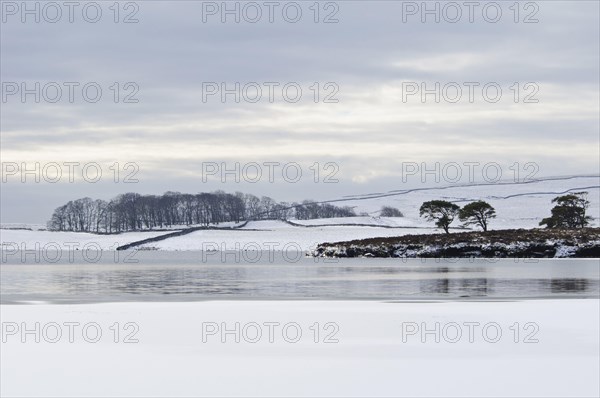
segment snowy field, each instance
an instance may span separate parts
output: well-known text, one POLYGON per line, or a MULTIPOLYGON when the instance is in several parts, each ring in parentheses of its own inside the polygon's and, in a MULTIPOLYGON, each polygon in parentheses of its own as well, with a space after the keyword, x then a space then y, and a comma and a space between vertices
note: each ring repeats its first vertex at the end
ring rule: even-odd
POLYGON ((89 233, 69 232, 14 230, 0 230, 0 238, 2 249, 7 252, 13 250, 15 245, 20 249, 34 250, 38 247, 42 249, 52 250, 58 247, 63 250, 67 250, 71 248, 75 250, 89 249, 94 250, 114 250, 119 246, 132 242, 166 234, 168 232, 160 231, 131 232, 109 235, 100 235, 89 233))
MULTIPOLYGON (((141 249, 178 250, 226 249, 257 250, 279 249, 286 247, 290 249, 311 250, 319 243, 378 237, 397 236, 407 234, 424 234, 442 231, 419 216, 419 208, 424 201, 440 199, 454 202, 461 206, 471 201, 480 200, 488 201, 496 209, 497 217, 490 222, 490 229, 527 228, 537 228, 541 218, 549 217, 553 198, 568 191, 588 191, 590 204, 588 213, 593 219, 590 226, 600 226, 600 179, 596 177, 579 177, 570 179, 548 180, 517 184, 512 183, 477 186, 448 186, 444 188, 431 188, 409 191, 392 191, 385 193, 363 195, 333 203, 340 206, 352 206, 357 214, 367 213, 367 216, 308 220, 291 220, 296 226, 280 221, 251 221, 243 228, 233 231, 213 230, 201 231, 144 245, 141 249), (392 218, 379 217, 379 211, 383 205, 397 207, 405 216, 392 218)), ((87 248, 107 250, 132 242, 168 233, 166 232, 131 232, 114 235, 98 235, 83 233, 39 231, 37 226, 32 226, 33 231, 9 229, 0 229, 0 239, 3 249, 12 250, 15 244, 29 248, 57 244, 64 250, 75 243, 81 248, 87 244, 87 248)), ((231 227, 241 225, 234 223, 222 223, 217 227, 231 227)), ((460 228, 460 223, 457 219, 450 228, 460 228)), ((6 227, 28 227, 15 224, 6 227)))
MULTIPOLYGON (((358 216, 356 217, 345 217, 321 219, 301 220, 292 220, 293 223, 304 226, 316 226, 331 225, 348 224, 390 227, 396 228, 403 227, 416 227, 416 226, 413 220, 402 217, 390 217, 368 216, 358 216)), ((425 228, 431 228, 431 225, 426 225, 425 228)))
MULTIPOLYGON (((162 250, 260 250, 268 251, 273 250, 286 250, 290 251, 297 250, 307 251, 315 248, 318 243, 345 240, 349 237, 358 237, 363 238, 396 236, 411 233, 425 233, 433 231, 433 229, 386 228, 357 226, 332 226, 308 228, 293 226, 282 221, 252 221, 239 230, 233 231, 210 230, 204 231, 197 231, 186 235, 157 242, 150 243, 140 246, 140 248, 155 248, 162 250)), ((338 223, 340 219, 324 220, 318 220, 333 223, 338 223)), ((346 218, 345 223, 353 223, 353 218, 346 218)))
MULTIPOLYGON (((334 226, 307 228, 294 226, 281 221, 253 221, 243 228, 231 231, 223 230, 202 230, 178 237, 138 246, 143 249, 178 250, 207 250, 211 249, 224 250, 283 250, 300 250, 304 251, 312 249, 320 242, 346 240, 350 238, 364 238, 388 236, 396 236, 409 233, 427 233, 435 231, 430 227, 422 229, 408 228, 388 228, 357 226, 334 226)), ((130 232, 113 235, 97 235, 88 233, 12 230, 0 230, 0 239, 3 251, 7 253, 14 251, 16 247, 20 248, 48 250, 59 248, 67 251, 70 247, 80 250, 84 249, 99 250, 115 250, 117 246, 165 234, 165 231, 130 232)), ((341 219, 318 220, 332 224, 339 223, 341 219)), ((359 223, 350 218, 342 220, 346 223, 359 223)), ((361 217, 359 221, 362 225, 365 219, 361 217)), ((378 225, 374 221, 371 225, 378 225)))
POLYGON ((484 397, 490 396, 597 397, 599 392, 599 300, 572 299, 499 302, 465 302, 393 303, 357 301, 265 302, 118 303, 112 304, 2 306, 1 395, 15 397, 160 396, 439 396, 484 397), (77 322, 70 343, 67 322, 77 322), (36 332, 22 333, 23 327, 35 330, 35 322, 39 322, 36 344, 36 332))
MULTIPOLYGON (((462 206, 469 202, 477 200, 483 200, 489 203, 496 209, 497 217, 491 221, 490 228, 495 229, 520 228, 531 228, 538 227, 538 223, 544 218, 550 216, 550 211, 553 206, 551 200, 555 197, 564 194, 568 191, 587 191, 590 204, 587 214, 594 218, 591 225, 600 226, 600 177, 579 177, 578 178, 554 180, 542 180, 534 182, 517 184, 511 183, 486 185, 482 186, 465 186, 451 185, 446 188, 437 188, 409 191, 393 191, 356 196, 362 198, 335 203, 335 204, 355 207, 356 213, 365 212, 375 216, 382 206, 390 206, 398 208, 404 214, 406 221, 415 226, 432 226, 419 217, 419 208, 423 202, 438 199, 450 201, 462 206)), ((459 222, 455 221, 451 226, 459 226, 459 222)))

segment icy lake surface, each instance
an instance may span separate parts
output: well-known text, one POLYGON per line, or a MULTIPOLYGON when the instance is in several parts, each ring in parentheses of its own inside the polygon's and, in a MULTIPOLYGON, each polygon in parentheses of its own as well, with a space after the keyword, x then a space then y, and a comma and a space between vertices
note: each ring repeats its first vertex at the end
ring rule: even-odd
POLYGON ((2 304, 41 302, 54 303, 116 302, 127 301, 188 301, 242 299, 272 300, 289 299, 325 299, 422 300, 540 298, 597 298, 600 292, 599 285, 600 263, 598 259, 426 259, 379 259, 373 258, 327 259, 305 257, 303 253, 275 253, 269 252, 225 253, 138 251, 134 252, 103 252, 96 262, 89 262, 94 257, 90 253, 85 261, 80 252, 64 252, 55 264, 30 256, 22 259, 17 256, 5 259, 0 266, 0 298, 2 304))

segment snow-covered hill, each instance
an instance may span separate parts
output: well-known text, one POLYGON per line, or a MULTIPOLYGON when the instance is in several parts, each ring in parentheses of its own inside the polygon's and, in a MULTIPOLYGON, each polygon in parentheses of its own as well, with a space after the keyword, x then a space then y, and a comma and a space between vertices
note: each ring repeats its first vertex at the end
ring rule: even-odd
MULTIPOLYGON (((569 192, 588 191, 590 204, 588 213, 593 219, 590 226, 600 226, 600 177, 565 177, 518 184, 512 183, 464 186, 449 186, 403 190, 341 198, 333 203, 340 206, 352 206, 357 214, 368 213, 367 216, 310 220, 272 221, 252 221, 240 229, 230 230, 203 230, 139 246, 143 249, 177 250, 228 249, 255 250, 288 249, 313 250, 318 243, 426 233, 440 232, 434 225, 419 217, 418 209, 424 201, 443 199, 462 205, 475 200, 485 200, 496 208, 497 218, 490 222, 490 229, 536 228, 541 219, 549 216, 552 205, 551 200, 556 196, 569 192), (405 216, 392 218, 378 217, 381 206, 392 206, 398 208, 405 216)), ((41 247, 56 244, 65 250, 76 241, 80 249, 85 243, 90 248, 113 249, 118 246, 161 235, 167 232, 132 232, 115 235, 98 235, 83 233, 39 231, 39 227, 19 223, 18 227, 32 229, 0 229, 1 249, 12 251, 16 245, 34 249, 38 243, 41 247)), ((460 223, 456 220, 451 226, 459 229, 460 223)), ((218 226, 235 226, 230 223, 218 226)))
POLYGON ((419 217, 418 209, 423 202, 438 199, 450 201, 462 206, 470 201, 484 200, 491 204, 496 210, 497 216, 490 225, 490 229, 523 228, 533 228, 538 226, 540 220, 550 215, 550 211, 553 206, 551 200, 556 196, 570 192, 587 191, 590 204, 588 214, 594 219, 590 226, 600 226, 600 177, 595 177, 563 177, 559 179, 550 179, 524 183, 514 183, 508 182, 500 184, 461 186, 453 185, 430 188, 422 188, 411 190, 399 190, 376 194, 369 194, 346 198, 335 204, 354 207, 357 213, 366 212, 372 215, 377 215, 382 206, 390 206, 398 208, 404 215, 406 225, 421 226, 429 225, 419 217))

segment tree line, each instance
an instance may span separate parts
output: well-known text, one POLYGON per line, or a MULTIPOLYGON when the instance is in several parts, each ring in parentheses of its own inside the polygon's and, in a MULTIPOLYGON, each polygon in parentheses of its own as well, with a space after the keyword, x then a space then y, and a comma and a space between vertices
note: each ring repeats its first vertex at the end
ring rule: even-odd
POLYGON ((294 218, 299 220, 338 217, 351 217, 356 215, 351 207, 340 207, 327 203, 319 203, 308 200, 299 203, 278 202, 267 196, 258 197, 254 195, 237 192, 233 194, 217 191, 209 193, 187 194, 176 192, 167 192, 162 195, 143 195, 135 193, 122 194, 108 201, 91 199, 87 197, 71 201, 55 209, 47 226, 49 230, 103 233, 112 233, 169 227, 179 225, 212 225, 227 222, 240 222, 246 220, 283 220, 294 218))
MULTIPOLYGON (((473 225, 477 225, 485 232, 488 228, 490 220, 496 217, 495 209, 487 202, 479 200, 468 204, 462 207, 450 202, 442 200, 432 200, 422 204, 419 211, 420 216, 425 218, 426 220, 435 222, 436 226, 443 229, 447 234, 453 221, 457 218, 462 221, 464 226, 473 225)), ((585 214, 590 204, 587 198, 588 192, 577 192, 556 197, 551 202, 556 204, 551 210, 551 216, 542 220, 539 225, 554 229, 559 228, 568 229, 583 228, 590 224, 591 217, 585 214)))
MULTIPOLYGON (((108 201, 91 199, 87 197, 71 201, 55 209, 47 226, 49 230, 103 233, 113 233, 187 225, 217 225, 223 222, 239 222, 247 220, 283 220, 294 219, 301 220, 340 217, 352 217, 357 215, 351 207, 340 207, 327 203, 320 203, 308 200, 299 203, 278 202, 267 196, 258 197, 254 195, 237 192, 233 194, 217 191, 210 193, 186 194, 178 192, 167 192, 162 195, 143 195, 135 193, 122 194, 108 201)), ((496 210, 488 203, 481 200, 469 203, 462 208, 455 204, 444 200, 433 200, 423 203, 419 210, 420 216, 433 222, 447 233, 455 219, 462 221, 464 226, 476 225, 486 232, 491 220, 496 217, 496 210)), ((591 218, 585 214, 590 204, 586 198, 587 192, 577 192, 553 198, 552 203, 556 204, 551 211, 551 216, 542 220, 539 224, 551 228, 583 228, 588 225, 591 218)), ((398 209, 383 206, 379 213, 383 217, 402 217, 403 215, 398 209)))

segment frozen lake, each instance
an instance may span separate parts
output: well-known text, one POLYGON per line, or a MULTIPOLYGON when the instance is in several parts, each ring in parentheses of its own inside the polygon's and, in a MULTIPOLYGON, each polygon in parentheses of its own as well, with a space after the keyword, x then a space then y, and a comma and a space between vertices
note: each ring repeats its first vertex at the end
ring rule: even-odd
POLYGON ((79 252, 63 252, 54 257, 40 258, 14 256, 2 259, 0 267, 0 297, 2 305, 32 302, 63 303, 82 303, 136 301, 191 301, 244 299, 267 300, 303 299, 318 300, 447 300, 460 299, 597 298, 599 294, 600 265, 598 260, 546 259, 363 259, 359 258, 329 259, 305 257, 303 253, 261 252, 219 252, 215 253, 143 251, 121 252, 104 251, 97 257, 88 253, 86 258, 79 252), (60 259, 54 263, 46 261, 59 255, 60 259))

